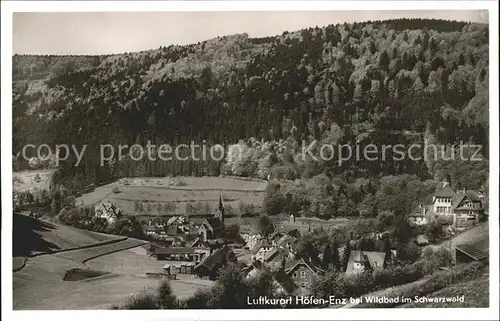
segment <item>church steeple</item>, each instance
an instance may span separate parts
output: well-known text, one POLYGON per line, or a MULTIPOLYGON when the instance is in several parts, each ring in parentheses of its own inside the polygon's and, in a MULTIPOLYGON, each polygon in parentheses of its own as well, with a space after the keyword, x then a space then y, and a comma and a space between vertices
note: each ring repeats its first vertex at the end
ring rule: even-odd
POLYGON ((222 196, 220 193, 219 200, 219 205, 218 209, 222 211, 223 211, 222 196))
POLYGON ((223 224, 224 222, 224 209, 222 201, 222 195, 220 194, 219 198, 219 202, 218 207, 215 213, 215 217, 219 218, 223 224))

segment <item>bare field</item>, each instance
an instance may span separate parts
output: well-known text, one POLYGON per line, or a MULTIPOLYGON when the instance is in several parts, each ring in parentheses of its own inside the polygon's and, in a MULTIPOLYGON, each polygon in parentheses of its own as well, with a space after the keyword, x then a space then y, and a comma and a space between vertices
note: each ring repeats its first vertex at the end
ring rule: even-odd
POLYGON ((118 254, 125 250, 147 244, 147 242, 137 239, 129 238, 122 241, 110 244, 103 245, 95 247, 82 249, 81 250, 58 253, 56 255, 62 258, 74 261, 84 263, 88 261, 101 256, 106 255, 113 253, 117 253, 118 254))
POLYGON ((190 203, 194 205, 199 202, 208 203, 212 212, 218 204, 219 196, 223 196, 224 204, 232 207, 235 215, 239 212, 239 201, 249 204, 253 204, 257 209, 261 207, 264 196, 264 191, 267 181, 245 179, 226 177, 177 177, 173 178, 165 177, 163 178, 126 178, 110 184, 98 187, 93 191, 83 195, 76 201, 85 204, 92 204, 102 201, 110 201, 116 204, 127 215, 155 215, 182 214, 186 213, 186 204, 190 203), (157 207, 159 203, 161 207, 168 202, 175 203, 175 209, 167 213, 157 207), (136 201, 140 201, 144 209, 142 213, 137 212, 135 206, 136 201), (118 193, 113 192, 114 189, 119 189, 118 193))
POLYGON ((29 170, 31 171, 13 172, 13 191, 15 192, 26 191, 35 188, 42 190, 49 190, 50 182, 53 172, 52 170, 29 170), (38 174, 39 180, 35 179, 38 174))
MULTIPOLYGON (((157 261, 147 255, 146 250, 142 247, 146 242, 134 239, 125 239, 112 244, 98 245, 94 247, 55 253, 49 253, 28 258, 24 267, 13 274, 13 309, 18 310, 29 310, 38 309, 42 310, 65 309, 106 309, 116 305, 124 304, 129 296, 137 294, 145 289, 154 289, 158 284, 158 280, 145 278, 145 272, 159 272, 167 261, 157 261), (62 281, 67 271, 74 268, 95 270, 112 273, 104 278, 98 278, 72 282, 62 281)), ((78 245, 85 246, 92 242, 100 241, 107 236, 86 231, 53 224, 53 228, 47 228, 38 236, 41 243, 55 242, 61 247, 78 245)), ((182 279, 171 281, 173 292, 180 298, 185 298, 193 294, 198 289, 213 285, 211 281, 195 279, 189 275, 182 279)), ((35 223, 40 221, 25 217, 30 221, 35 223)), ((25 223, 21 227, 28 227, 25 223)), ((24 221, 15 221, 20 224, 24 221)))
MULTIPOLYGON (((158 280, 145 278, 145 272, 160 272, 167 261, 157 261, 146 254, 146 250, 140 247, 119 251, 92 259, 83 264, 79 261, 102 253, 106 250, 97 248, 67 252, 30 258, 25 268, 18 272, 14 273, 13 281, 14 299, 14 309, 106 309, 116 305, 124 304, 129 296, 137 294, 143 290, 154 290, 158 284, 158 280), (112 276, 76 282, 69 282, 63 281, 65 272, 73 268, 89 269, 112 273, 112 276)), ((196 279, 186 275, 183 279, 169 281, 175 295, 180 298, 185 298, 190 296, 198 290, 213 285, 212 281, 196 279)), ((105 245, 107 251, 115 249, 105 245)))

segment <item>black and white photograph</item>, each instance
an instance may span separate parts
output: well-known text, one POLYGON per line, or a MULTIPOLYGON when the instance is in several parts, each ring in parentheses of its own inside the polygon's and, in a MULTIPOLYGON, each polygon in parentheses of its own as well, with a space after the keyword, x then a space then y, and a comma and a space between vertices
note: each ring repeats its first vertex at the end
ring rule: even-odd
POLYGON ((244 8, 235 2, 170 7, 163 2, 149 3, 146 8, 118 3, 104 7, 87 2, 81 9, 71 1, 60 12, 55 2, 48 8, 2 2, 2 26, 10 24, 7 40, 2 32, 2 290, 7 287, 9 318, 18 319, 15 312, 69 310, 64 319, 73 318, 77 311, 174 310, 153 315, 170 320, 184 312, 196 319, 217 318, 216 310, 236 318, 271 318, 291 320, 298 317, 345 318, 356 312, 358 318, 383 318, 386 311, 397 317, 492 319, 498 318, 498 187, 498 12, 486 1, 438 8, 429 0, 405 9, 404 2, 343 3, 322 2, 315 11, 278 2, 267 11, 260 0, 244 8), (383 309, 378 316, 370 309, 383 309))

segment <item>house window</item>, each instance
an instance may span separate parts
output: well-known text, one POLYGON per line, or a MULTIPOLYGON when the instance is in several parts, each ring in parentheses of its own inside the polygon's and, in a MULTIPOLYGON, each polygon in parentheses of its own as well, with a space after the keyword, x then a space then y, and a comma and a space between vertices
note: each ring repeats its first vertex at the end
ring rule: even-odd
POLYGON ((297 278, 297 272, 294 272, 293 277, 293 278, 297 278))
POLYGON ((300 273, 300 277, 303 278, 307 277, 306 276, 306 275, 305 271, 301 271, 300 273))

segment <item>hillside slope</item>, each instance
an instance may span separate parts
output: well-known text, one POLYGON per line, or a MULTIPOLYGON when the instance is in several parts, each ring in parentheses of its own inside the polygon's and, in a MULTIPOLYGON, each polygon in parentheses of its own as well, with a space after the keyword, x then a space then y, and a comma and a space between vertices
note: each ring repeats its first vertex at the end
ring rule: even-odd
MULTIPOLYGON (((317 140, 327 144, 400 144, 422 143, 424 139, 441 144, 469 142, 483 145, 481 153, 488 153, 488 25, 448 21, 413 19, 402 19, 316 27, 260 39, 249 38, 246 34, 226 36, 186 46, 171 46, 142 52, 90 57, 14 56, 14 155, 27 143, 89 145, 83 163, 75 169, 72 156, 54 178, 76 188, 95 182, 126 176, 205 175, 233 175, 266 178, 276 168, 297 177, 311 177, 322 172, 343 176, 349 179, 382 175, 415 174, 422 179, 432 177, 439 179, 458 166, 446 163, 405 160, 397 162, 392 157, 376 162, 353 160, 339 164, 333 160, 315 163, 299 157, 302 143, 317 140), (120 160, 99 165, 99 144, 158 144, 200 143, 229 145, 243 138, 249 148, 242 162, 234 164, 230 150, 225 161, 207 160, 134 161, 127 155, 120 160)), ((458 182, 477 188, 486 178, 487 163, 474 164, 475 178, 462 173, 451 173, 458 182)), ((14 162, 15 168, 27 168, 27 163, 17 157, 14 162)))
POLYGON ((98 233, 79 229, 63 225, 51 223, 42 220, 34 219, 22 214, 13 214, 13 257, 24 257, 62 251, 75 248, 94 245, 104 242, 114 240, 123 239, 123 237, 98 233))

